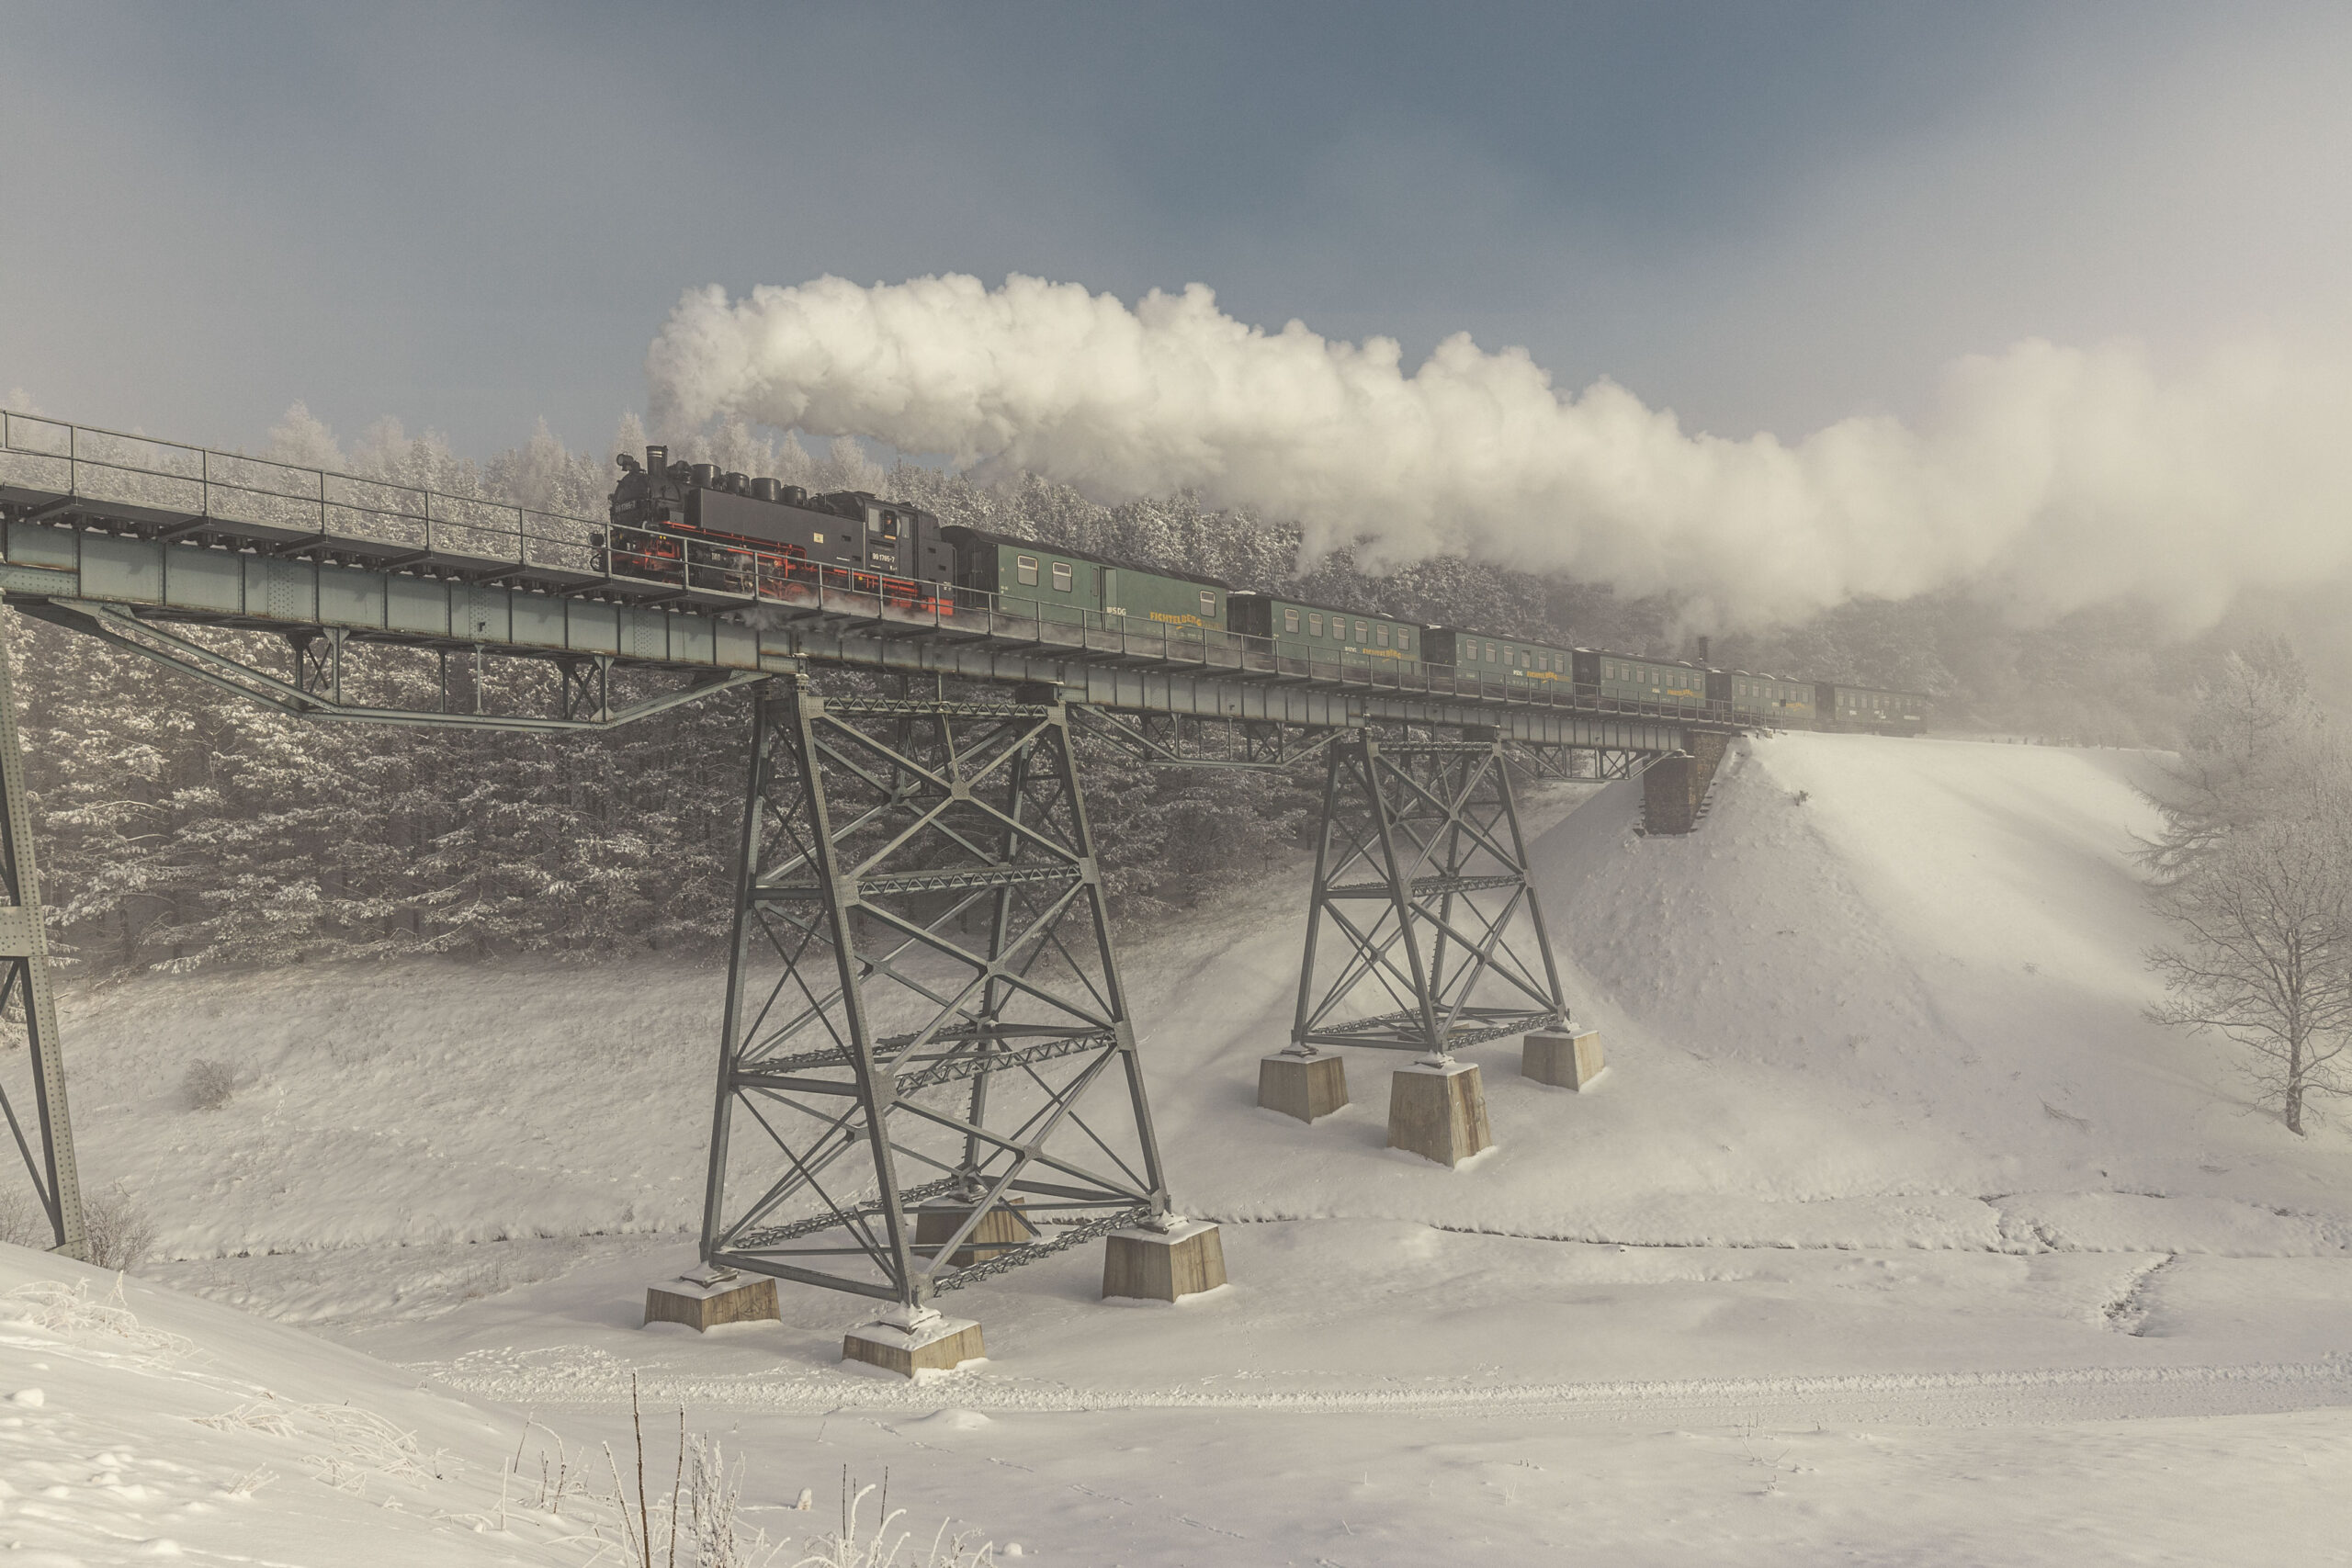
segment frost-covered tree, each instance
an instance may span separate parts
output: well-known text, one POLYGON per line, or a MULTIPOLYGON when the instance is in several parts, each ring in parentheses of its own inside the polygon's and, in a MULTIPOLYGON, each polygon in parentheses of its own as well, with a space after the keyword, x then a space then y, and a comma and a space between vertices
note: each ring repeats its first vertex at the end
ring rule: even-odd
POLYGON ((2242 1062, 2264 1100, 2278 1108, 2290 1133, 2303 1134, 2305 1106, 2314 1096, 2352 1091, 2343 1073, 2345 1050, 2352 1042, 2352 777, 2334 751, 2312 747, 2292 784, 2275 786, 2260 819, 2235 824, 2207 845, 2159 891, 2159 905, 2176 937, 2149 956, 2169 996, 2154 1014, 2161 1021, 2222 1035, 2240 1046, 2242 1062))
POLYGON ((303 401, 291 403, 280 422, 270 429, 263 456, 275 462, 344 472, 349 463, 331 429, 311 413, 303 401))
POLYGON ((2304 669, 2289 641, 2274 637, 2221 657, 2196 692, 2177 758, 2148 792, 2165 817, 2165 829, 2146 849, 2145 861, 2161 881, 2180 874, 2233 830, 2300 808, 2314 773, 2327 767, 2324 716, 2312 701, 2304 669))
POLYGON ((2150 952, 2150 964, 2166 986, 2167 999, 2153 1015, 2168 1023, 2220 1035, 2236 1043, 2259 1092, 2300 1135, 2310 1099, 2350 1089, 2338 1060, 2352 1039, 2352 766, 2310 699, 2301 665, 2286 641, 2271 638, 2222 659, 2199 694, 2178 761, 2150 792, 2166 824, 2143 852, 2174 940, 2150 952))

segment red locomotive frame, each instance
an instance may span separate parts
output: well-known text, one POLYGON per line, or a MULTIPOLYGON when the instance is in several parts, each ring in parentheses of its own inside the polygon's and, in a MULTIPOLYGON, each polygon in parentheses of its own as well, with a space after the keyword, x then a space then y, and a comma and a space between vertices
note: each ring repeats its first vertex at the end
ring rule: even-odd
POLYGON ((604 551, 607 570, 616 574, 676 583, 687 589, 705 587, 780 602, 828 588, 875 598, 890 609, 948 616, 955 613, 952 586, 884 572, 811 561, 802 546, 701 529, 674 521, 653 527, 613 525, 604 551))

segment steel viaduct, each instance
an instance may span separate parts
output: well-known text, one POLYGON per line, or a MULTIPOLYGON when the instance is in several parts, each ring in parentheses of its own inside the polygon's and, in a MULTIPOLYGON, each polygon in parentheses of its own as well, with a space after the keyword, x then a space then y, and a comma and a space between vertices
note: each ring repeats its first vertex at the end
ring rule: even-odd
MULTIPOLYGON (((888 604, 851 579, 750 594, 719 579, 652 581, 609 570, 598 521, 9 413, 0 413, 0 593, 13 609, 295 716, 322 720, 548 731, 599 731, 747 685, 757 691, 701 1247, 707 1265, 876 1296, 918 1317, 934 1296, 1097 1235, 1174 1224, 1070 739, 1088 731, 1161 764, 1284 768, 1321 751, 1326 799, 1292 1052, 1373 1045, 1446 1064, 1453 1048, 1566 1024, 1568 1015, 1527 871, 1509 767, 1620 777, 1653 760, 1721 749, 1722 719, 1395 664, 1301 665, 1242 638, 965 595, 932 612, 888 604), (492 659, 538 660, 557 672, 538 707, 504 712, 450 671, 492 659), (373 671, 395 659, 434 660, 436 701, 390 705, 373 671), (863 671, 897 680, 821 683, 823 671, 863 671)), ((61 1250, 83 1252, 85 1231, 15 709, 0 659, 0 1004, 18 1002, 28 1032, 31 1106, 0 1100, 61 1250)))

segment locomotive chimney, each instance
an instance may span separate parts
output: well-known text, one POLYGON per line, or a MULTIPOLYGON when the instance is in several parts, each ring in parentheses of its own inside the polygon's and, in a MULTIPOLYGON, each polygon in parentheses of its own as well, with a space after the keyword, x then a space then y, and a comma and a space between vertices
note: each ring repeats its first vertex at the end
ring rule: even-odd
POLYGON ((649 446, 646 449, 646 469, 649 475, 661 476, 665 473, 668 464, 669 450, 666 446, 649 446))
POLYGON ((1698 663, 1702 667, 1710 666, 1710 638, 1706 636, 1702 635, 1698 637, 1698 663))

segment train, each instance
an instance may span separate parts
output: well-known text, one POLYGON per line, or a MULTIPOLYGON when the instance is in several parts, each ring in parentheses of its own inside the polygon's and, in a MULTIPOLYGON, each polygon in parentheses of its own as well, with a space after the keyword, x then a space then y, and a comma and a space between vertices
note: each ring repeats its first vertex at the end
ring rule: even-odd
POLYGON ((926 509, 854 491, 818 494, 776 480, 670 459, 666 446, 648 446, 643 462, 623 454, 605 530, 592 540, 599 569, 615 576, 763 600, 820 599, 827 589, 871 599, 884 615, 991 630, 1028 625, 1125 633, 1230 649, 1281 673, 1426 684, 1429 679, 1612 711, 1713 718, 1759 727, 1917 735, 1927 725, 1927 696, 1894 686, 1828 682, 1550 643, 1242 589, 1208 575, 1147 567, 1078 549, 945 524, 926 509))

